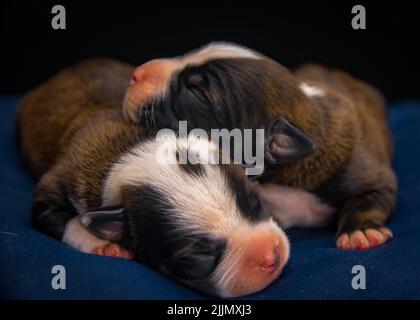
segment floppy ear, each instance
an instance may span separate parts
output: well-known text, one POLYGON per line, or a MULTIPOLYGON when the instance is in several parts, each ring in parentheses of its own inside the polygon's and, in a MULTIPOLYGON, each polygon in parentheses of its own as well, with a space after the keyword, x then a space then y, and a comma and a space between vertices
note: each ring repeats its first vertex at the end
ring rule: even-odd
POLYGON ((101 238, 116 242, 122 239, 126 225, 127 218, 126 220, 125 208, 120 206, 116 207, 107 207, 99 208, 98 210, 85 213, 81 218, 81 223, 91 232, 97 236, 101 238))
POLYGON ((316 146, 312 139, 306 135, 300 130, 289 123, 285 118, 281 116, 269 124, 265 141, 265 159, 274 164, 285 162, 310 154, 315 150, 316 146))

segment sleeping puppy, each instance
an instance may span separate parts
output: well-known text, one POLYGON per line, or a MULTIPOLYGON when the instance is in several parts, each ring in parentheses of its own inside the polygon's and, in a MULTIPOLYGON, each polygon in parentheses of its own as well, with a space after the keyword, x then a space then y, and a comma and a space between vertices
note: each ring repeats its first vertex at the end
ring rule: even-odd
POLYGON ((187 120, 189 128, 265 129, 265 171, 259 180, 262 184, 260 197, 265 208, 285 226, 320 226, 331 221, 331 212, 337 211, 337 233, 335 241, 336 246, 343 249, 367 249, 383 244, 393 236, 386 224, 396 205, 397 179, 391 167, 392 144, 386 118, 384 99, 376 90, 367 84, 341 71, 316 65, 306 65, 292 73, 284 67, 267 57, 250 49, 227 43, 215 43, 177 58, 152 60, 136 68, 124 99, 124 115, 130 120, 147 126, 162 127, 178 127, 178 120, 187 120), (323 210, 310 210, 314 204, 322 206, 323 210), (281 193, 294 195, 282 198, 281 193), (300 193, 295 188, 310 191, 300 193))
MULTIPOLYGON (((279 276, 289 257, 289 245, 287 237, 272 218, 261 210, 257 193, 239 165, 183 164, 160 163, 156 158, 161 143, 156 137, 156 131, 124 121, 121 110, 122 99, 133 69, 127 65, 104 58, 85 62, 63 71, 27 95, 20 106, 18 117, 20 138, 23 155, 33 174, 40 179, 34 193, 32 219, 35 228, 83 252, 136 260, 186 285, 206 294, 224 297, 240 296, 261 290, 279 276)), ((167 136, 165 142, 172 142, 168 156, 176 157, 187 148, 189 153, 207 150, 209 157, 217 153, 218 149, 208 141, 194 140, 182 141, 173 136, 167 136)))

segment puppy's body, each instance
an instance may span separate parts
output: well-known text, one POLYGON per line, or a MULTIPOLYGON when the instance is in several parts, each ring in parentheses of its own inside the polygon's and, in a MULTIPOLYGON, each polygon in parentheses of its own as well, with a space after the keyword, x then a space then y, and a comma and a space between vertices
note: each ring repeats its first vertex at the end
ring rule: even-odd
MULTIPOLYGON (((336 245, 344 249, 355 248, 364 249, 385 243, 393 234, 384 226, 395 208, 397 184, 395 175, 390 164, 392 150, 383 99, 377 91, 365 83, 343 72, 315 65, 304 66, 293 73, 268 57, 246 48, 228 43, 214 43, 179 57, 153 60, 136 68, 133 74, 133 81, 127 91, 124 101, 124 113, 131 121, 144 123, 148 115, 153 114, 151 124, 158 127, 177 126, 179 120, 187 121, 189 128, 265 129, 265 150, 266 170, 260 178, 262 183, 261 198, 272 214, 287 225, 308 226, 307 219, 285 218, 281 194, 285 187, 297 187, 313 193, 338 211, 338 225, 336 245)), ((306 208, 317 207, 313 200, 306 208)), ((326 219, 309 219, 318 222, 326 219)), ((324 214, 331 210, 322 210, 324 214)))
MULTIPOLYGON (((32 210, 32 221, 35 228, 66 243, 83 252, 135 259, 199 291, 218 296, 235 296, 247 294, 262 289, 278 277, 288 259, 289 251, 287 238, 275 222, 259 208, 257 192, 248 182, 241 167, 204 164, 159 164, 156 157, 160 143, 155 137, 156 131, 123 121, 121 106, 123 94, 130 78, 131 67, 112 60, 100 59, 85 62, 63 71, 27 95, 21 104, 18 116, 22 150, 32 172, 41 177, 34 194, 32 210)), ((210 157, 218 152, 210 142, 192 140, 187 151, 208 150, 210 157)), ((176 147, 168 150, 169 156, 176 157, 186 146, 185 141, 171 137, 166 137, 176 147)))
POLYGON ((72 68, 65 69, 26 96, 22 102, 25 107, 19 110, 18 120, 19 128, 25 128, 25 134, 21 134, 21 146, 23 155, 33 174, 38 178, 48 170, 55 161, 62 148, 68 144, 74 132, 81 128, 90 117, 88 113, 103 109, 119 110, 133 67, 110 59, 104 58, 85 61, 72 68))
POLYGON ((32 173, 37 177, 42 177, 35 192, 33 205, 34 225, 41 230, 59 239, 63 236, 64 229, 69 219, 79 213, 73 208, 72 199, 77 199, 77 206, 81 213, 87 212, 101 207, 101 193, 102 183, 110 167, 123 152, 140 141, 142 127, 123 124, 118 107, 126 86, 127 77, 132 70, 130 66, 107 59, 90 60, 63 71, 26 96, 19 111, 18 118, 22 152, 24 158, 32 173), (43 215, 46 205, 55 205, 56 215, 43 215), (117 86, 110 85, 115 82, 117 86))
MULTIPOLYGON (((269 165, 261 181, 303 188, 314 193, 332 206, 341 210, 338 219, 338 234, 351 233, 355 230, 364 230, 383 227, 394 209, 397 184, 395 175, 391 167, 392 151, 391 135, 387 123, 384 98, 373 88, 365 83, 341 71, 329 69, 318 65, 306 65, 296 70, 295 74, 303 91, 313 102, 301 113, 288 114, 288 119, 294 123, 299 123, 303 130, 314 139, 317 149, 311 156, 284 164, 269 165)), ((356 244, 362 248, 369 244, 361 242, 356 244)), ((345 248, 352 245, 343 239, 345 248)))
MULTIPOLYGON (((341 71, 329 69, 318 65, 307 65, 296 70, 295 74, 299 87, 310 100, 308 104, 304 99, 300 104, 302 110, 288 111, 286 116, 291 122, 300 124, 306 134, 310 135, 318 148, 313 155, 290 164, 270 166, 262 179, 266 181, 274 181, 311 190, 318 188, 341 169, 356 162, 364 163, 372 169, 378 164, 389 167, 392 153, 391 140, 386 118, 384 98, 370 86, 341 71)), ((365 176, 367 172, 362 170, 353 170, 344 180, 348 179, 357 174, 365 176)), ((355 182, 359 179, 347 182, 356 189, 358 184, 363 181, 355 182)), ((328 201, 333 201, 338 197, 333 197, 328 201)))

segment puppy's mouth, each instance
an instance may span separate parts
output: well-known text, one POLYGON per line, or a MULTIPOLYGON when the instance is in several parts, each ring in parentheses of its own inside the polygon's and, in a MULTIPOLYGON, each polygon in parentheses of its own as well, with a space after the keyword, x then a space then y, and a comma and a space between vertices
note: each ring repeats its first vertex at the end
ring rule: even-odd
POLYGON ((149 127, 153 127, 155 123, 154 108, 156 103, 154 97, 146 97, 141 94, 134 88, 132 88, 136 86, 136 82, 128 87, 123 101, 123 115, 125 119, 131 122, 138 123, 144 126, 149 127))

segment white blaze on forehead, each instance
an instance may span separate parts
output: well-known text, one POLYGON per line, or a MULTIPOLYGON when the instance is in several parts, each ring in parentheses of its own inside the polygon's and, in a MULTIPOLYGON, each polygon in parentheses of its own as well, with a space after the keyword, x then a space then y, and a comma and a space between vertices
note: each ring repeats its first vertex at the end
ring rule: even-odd
POLYGON ((321 89, 315 86, 309 85, 307 83, 303 82, 300 85, 301 90, 308 96, 310 97, 319 96, 324 96, 325 94, 325 92, 321 89))
POLYGON ((200 65, 205 63, 211 60, 229 58, 243 58, 258 59, 262 56, 260 54, 250 49, 234 44, 222 42, 215 42, 207 45, 201 48, 186 54, 182 57, 176 58, 180 64, 184 67, 188 65, 200 65))
MULTIPOLYGON (((235 197, 224 174, 218 165, 201 164, 205 174, 201 175, 190 174, 181 168, 179 164, 163 164, 156 160, 156 156, 160 143, 154 140, 142 143, 123 155, 118 163, 114 164, 105 182, 103 197, 103 206, 122 204, 122 186, 138 186, 147 185, 151 186, 163 194, 165 198, 174 208, 174 214, 178 216, 182 225, 176 225, 177 229, 215 232, 218 235, 222 236, 233 227, 250 224, 242 216, 238 209, 235 197)), ((190 145, 189 152, 196 148, 201 154, 206 144, 211 153, 217 150, 210 142, 203 141, 190 145)), ((175 143, 180 141, 183 145, 186 142, 167 137, 175 143)), ((176 147, 169 152, 176 153, 176 147)))
POLYGON ((261 55, 257 52, 247 48, 234 44, 222 42, 214 42, 196 50, 189 52, 184 55, 166 60, 170 61, 171 69, 171 73, 182 71, 184 69, 189 66, 199 66, 213 60, 222 59, 247 58, 250 59, 260 59, 261 55))

